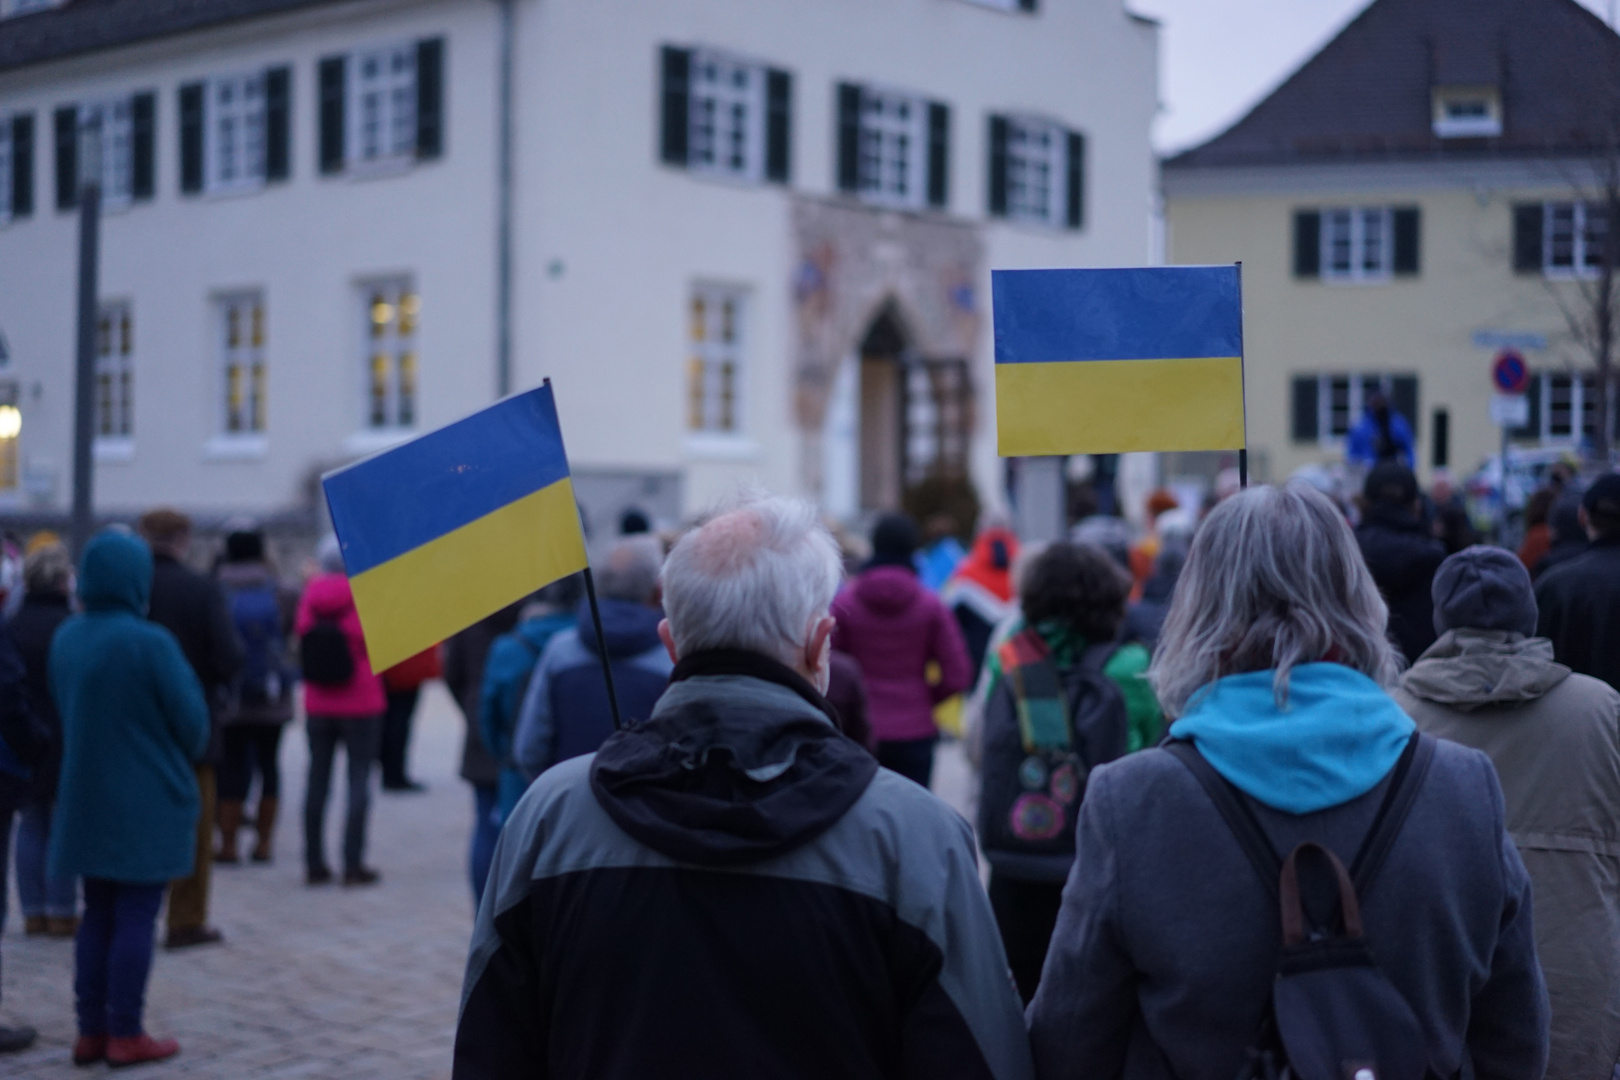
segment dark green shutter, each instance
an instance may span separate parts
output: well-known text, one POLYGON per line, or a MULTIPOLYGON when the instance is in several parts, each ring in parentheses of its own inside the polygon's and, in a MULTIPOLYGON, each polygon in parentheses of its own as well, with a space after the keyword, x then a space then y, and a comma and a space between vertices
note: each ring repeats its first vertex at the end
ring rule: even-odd
POLYGON ((420 160, 436 159, 442 156, 444 144, 444 107, 443 98, 444 38, 438 37, 418 41, 416 51, 416 157, 420 160))
POLYGON ((1541 203, 1514 204, 1513 211, 1513 270, 1519 273, 1540 273, 1543 268, 1543 207, 1541 203))
POLYGON ((1295 376, 1292 381, 1292 397, 1291 438, 1297 442, 1316 442, 1319 438, 1319 403, 1320 379, 1316 376, 1295 376))
POLYGON ((993 114, 989 115, 988 212, 992 217, 1004 217, 1007 212, 1007 162, 1008 120, 1003 116, 993 114))
POLYGON ((11 204, 10 211, 13 218, 30 215, 33 209, 34 149, 34 117, 32 113, 15 115, 11 121, 11 141, 12 147, 11 204))
POLYGON ((318 64, 319 95, 318 156, 320 173, 333 174, 343 171, 346 155, 345 130, 346 108, 346 56, 324 58, 318 64))
POLYGON ((1419 397, 1419 381, 1416 375, 1401 375, 1390 378, 1390 403, 1393 410, 1405 416, 1411 426, 1414 438, 1418 435, 1420 426, 1419 397))
POLYGON ((777 69, 769 69, 766 74, 766 138, 765 177, 772 182, 786 184, 791 180, 791 142, 792 76, 788 72, 777 69))
POLYGON ((838 86, 838 125, 837 186, 841 192, 856 193, 859 188, 859 164, 860 124, 862 105, 862 91, 858 85, 841 82, 838 86))
POLYGON ((1540 440, 1542 433, 1542 420, 1541 401, 1544 376, 1540 374, 1533 374, 1530 379, 1526 394, 1529 415, 1527 424, 1509 431, 1510 437, 1523 440, 1540 440))
POLYGON ((155 191, 155 93, 143 92, 134 95, 131 102, 132 136, 131 159, 131 198, 143 200, 153 198, 155 191))
POLYGON ((1420 210, 1416 207, 1394 208, 1392 213, 1393 233, 1393 273, 1400 276, 1416 276, 1420 271, 1420 210))
POLYGON ((1080 229, 1084 223, 1084 190, 1085 137, 1077 132, 1067 132, 1067 162, 1066 209, 1065 224, 1070 229, 1080 229))
POLYGON ((1294 215, 1293 260, 1293 272, 1295 277, 1312 278, 1320 277, 1320 248, 1321 214, 1315 211, 1296 211, 1294 215))
POLYGON ((927 202, 931 208, 944 209, 948 203, 949 139, 950 113, 948 105, 931 101, 928 105, 928 141, 927 202))
POLYGON ((1449 468, 1449 411, 1444 408, 1435 408, 1432 417, 1431 452, 1431 466, 1436 469, 1449 468))
POLYGON ((1033 12, 1037 10, 1037 0, 1018 0, 1018 10, 1025 12, 1033 12))
POLYGON ((59 210, 71 209, 76 206, 79 185, 77 159, 78 106, 66 106, 55 109, 54 117, 56 204, 59 210))
POLYGON ((689 50, 665 46, 661 50, 661 160, 667 164, 685 166, 688 162, 688 147, 690 76, 691 54, 689 50))
POLYGON ((290 177, 290 68, 284 66, 270 69, 265 73, 265 107, 266 111, 265 130, 266 143, 265 164, 265 180, 280 181, 290 177))
POLYGON ((191 194, 202 192, 204 185, 204 83, 183 84, 178 90, 180 191, 191 194))

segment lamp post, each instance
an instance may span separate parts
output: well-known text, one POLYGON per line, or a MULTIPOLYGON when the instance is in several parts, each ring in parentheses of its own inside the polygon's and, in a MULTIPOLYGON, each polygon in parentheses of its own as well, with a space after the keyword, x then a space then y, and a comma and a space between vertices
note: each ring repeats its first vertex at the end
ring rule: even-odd
POLYGON ((94 395, 98 310, 99 217, 101 200, 101 131, 99 118, 79 124, 77 144, 79 231, 79 274, 74 426, 72 512, 70 535, 72 549, 76 558, 86 546, 94 526, 92 492, 93 475, 94 395))

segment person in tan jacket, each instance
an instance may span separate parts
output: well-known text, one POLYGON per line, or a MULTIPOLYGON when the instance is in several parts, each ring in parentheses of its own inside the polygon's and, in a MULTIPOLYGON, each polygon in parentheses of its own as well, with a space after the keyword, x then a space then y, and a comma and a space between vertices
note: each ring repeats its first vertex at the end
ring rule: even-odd
POLYGON ((1620 1059, 1620 695, 1606 684, 1555 662, 1552 642, 1534 636, 1539 614, 1529 574, 1511 552, 1474 546, 1447 558, 1433 581, 1434 625, 1440 636, 1403 677, 1395 698, 1425 732, 1485 751, 1496 767, 1506 803, 1506 822, 1533 882, 1535 938, 1551 1004, 1551 1045, 1547 1080, 1608 1080, 1620 1059))

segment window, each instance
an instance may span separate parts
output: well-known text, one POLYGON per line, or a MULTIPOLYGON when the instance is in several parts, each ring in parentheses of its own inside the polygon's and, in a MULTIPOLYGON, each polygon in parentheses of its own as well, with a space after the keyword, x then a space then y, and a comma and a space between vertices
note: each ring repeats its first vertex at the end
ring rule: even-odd
POLYGON ((12 219, 31 215, 33 208, 34 152, 34 117, 32 113, 20 113, 9 116, 0 116, 0 226, 12 219))
POLYGON ((1541 376, 1542 430, 1546 439, 1557 441, 1576 441, 1596 436, 1599 401, 1599 390, 1595 372, 1578 375, 1567 373, 1550 373, 1541 376))
POLYGON ((255 185, 263 179, 265 159, 265 103, 262 74, 216 79, 211 88, 211 110, 207 130, 208 187, 212 190, 225 190, 255 185))
POLYGON ((1083 216, 1084 137, 1055 123, 1035 118, 991 115, 989 133, 990 154, 989 211, 992 216, 1058 228, 1081 228, 1083 216))
POLYGON ((1292 437, 1295 442, 1310 442, 1330 445, 1346 437, 1361 419, 1368 399, 1376 393, 1383 393, 1394 411, 1405 417, 1416 432, 1418 424, 1418 380, 1416 376, 1372 373, 1294 376, 1292 395, 1292 437))
POLYGON ((97 128, 100 134, 101 186, 103 205, 109 208, 127 204, 132 194, 133 120, 130 99, 81 106, 79 120, 80 126, 97 128))
POLYGON ((1497 87, 1447 87, 1436 89, 1433 94, 1432 128, 1435 135, 1440 138, 1500 136, 1502 132, 1501 97, 1497 87))
POLYGON ((410 43, 391 43, 321 60, 318 66, 318 158, 321 173, 339 173, 349 166, 376 169, 439 157, 443 151, 443 82, 444 38, 433 38, 410 43))
POLYGON ((134 343, 131 305, 127 302, 109 302, 101 305, 97 328, 97 349, 95 371, 94 410, 95 433, 99 439, 130 439, 133 435, 133 377, 134 343))
POLYGON ((266 392, 266 318, 263 294, 252 292, 223 297, 217 303, 221 364, 221 406, 220 432, 227 436, 261 435, 265 430, 266 392))
POLYGON ((1294 217, 1294 276, 1339 282, 1375 282, 1419 273, 1420 211, 1417 207, 1361 206, 1296 211, 1294 217))
POLYGON ((687 370, 688 428, 694 432, 733 434, 741 431, 741 391, 746 294, 739 289, 714 286, 698 286, 691 293, 689 321, 690 351, 687 370))
POLYGON ((943 209, 947 204, 949 107, 911 94, 843 83, 838 89, 839 127, 838 182, 840 189, 874 203, 911 208, 926 206, 943 209))
POLYGON ((80 133, 94 133, 100 165, 99 183, 103 207, 114 210, 126 207, 131 201, 152 198, 154 187, 155 97, 150 91, 105 101, 58 108, 55 115, 57 203, 60 210, 76 207, 80 180, 80 133))
POLYGON ((286 180, 290 174, 290 67, 277 67, 258 72, 181 85, 178 96, 180 136, 180 190, 185 193, 256 190, 267 181, 286 180))
POLYGON ((665 46, 661 51, 662 111, 661 157, 666 163, 739 180, 787 183, 790 178, 790 144, 792 77, 788 72, 709 49, 683 49, 665 46))
POLYGON ((1595 274, 1601 270, 1604 259, 1604 242, 1606 234, 1606 212, 1602 204, 1577 202, 1552 202, 1545 204, 1543 217, 1542 262, 1544 272, 1550 276, 1571 276, 1595 274))
POLYGON ((417 337, 420 301, 410 282, 406 280, 391 280, 371 284, 362 289, 364 329, 366 344, 366 426, 372 429, 407 429, 415 426, 417 419, 418 367, 417 337))

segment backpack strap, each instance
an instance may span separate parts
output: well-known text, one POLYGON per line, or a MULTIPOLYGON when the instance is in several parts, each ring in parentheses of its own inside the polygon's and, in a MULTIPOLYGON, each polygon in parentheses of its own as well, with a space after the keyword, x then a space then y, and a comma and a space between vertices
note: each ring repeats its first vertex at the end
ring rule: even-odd
POLYGON ((1351 866, 1349 872, 1358 895, 1364 895, 1387 858, 1421 787, 1434 755, 1434 741, 1415 730, 1396 764, 1388 789, 1366 837, 1351 866))
POLYGON ((1163 742, 1163 747, 1183 763, 1204 788, 1271 895, 1277 897, 1282 860, 1260 825, 1251 808, 1230 783, 1215 770, 1190 741, 1176 739, 1163 742))

